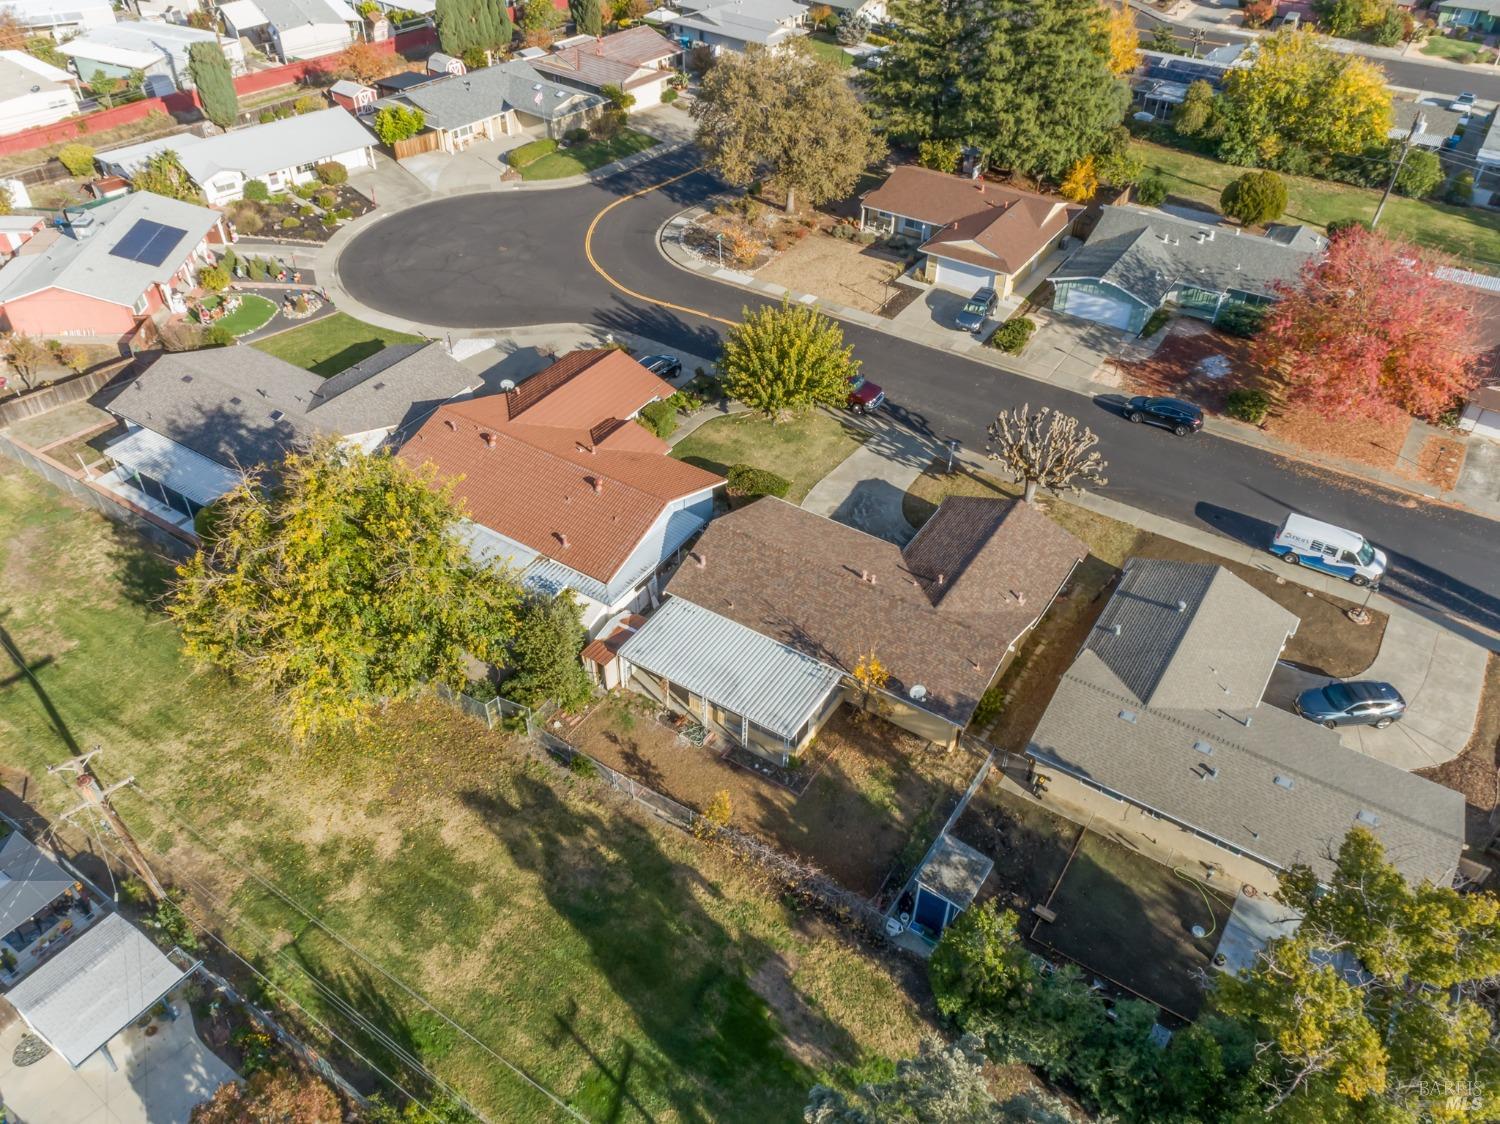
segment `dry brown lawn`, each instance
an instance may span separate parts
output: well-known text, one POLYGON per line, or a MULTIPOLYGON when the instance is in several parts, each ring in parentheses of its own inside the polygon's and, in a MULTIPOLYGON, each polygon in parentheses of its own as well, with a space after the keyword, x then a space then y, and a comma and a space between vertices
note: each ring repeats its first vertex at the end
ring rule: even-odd
POLYGON ((825 300, 877 314, 893 293, 888 283, 901 273, 901 264, 860 244, 818 233, 805 238, 777 256, 756 272, 757 279, 786 287, 796 292, 812 294, 825 300))

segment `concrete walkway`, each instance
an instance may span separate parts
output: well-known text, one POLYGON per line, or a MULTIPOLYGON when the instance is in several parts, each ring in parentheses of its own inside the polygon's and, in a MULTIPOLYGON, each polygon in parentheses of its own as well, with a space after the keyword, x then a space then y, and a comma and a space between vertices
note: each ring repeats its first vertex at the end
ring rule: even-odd
POLYGON ((904 547, 916 532, 903 515, 902 500, 909 487, 941 451, 934 443, 881 419, 869 419, 867 441, 812 488, 801 504, 805 509, 904 547))

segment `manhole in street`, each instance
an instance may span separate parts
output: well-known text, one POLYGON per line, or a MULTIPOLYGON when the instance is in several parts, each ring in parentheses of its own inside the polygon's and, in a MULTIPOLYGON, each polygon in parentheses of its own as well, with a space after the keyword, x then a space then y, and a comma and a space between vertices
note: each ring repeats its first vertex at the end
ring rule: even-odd
POLYGON ((29 1066, 45 1058, 51 1051, 50 1047, 40 1038, 33 1034, 25 1033, 17 1044, 13 1053, 13 1063, 19 1067, 29 1066))

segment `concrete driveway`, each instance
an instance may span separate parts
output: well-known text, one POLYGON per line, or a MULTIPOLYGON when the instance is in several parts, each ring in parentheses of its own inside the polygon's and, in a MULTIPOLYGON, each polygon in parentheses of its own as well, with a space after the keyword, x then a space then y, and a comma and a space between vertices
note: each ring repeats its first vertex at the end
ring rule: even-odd
MULTIPOLYGON (((1365 726, 1341 727, 1338 732, 1342 745, 1408 771, 1439 765, 1454 758, 1465 749, 1476 723, 1483 690, 1486 650, 1428 622, 1400 614, 1391 616, 1377 659, 1358 679, 1391 682, 1409 703, 1404 718, 1383 730, 1365 726)), ((1327 676, 1315 675, 1286 664, 1278 664, 1264 695, 1265 702, 1287 710, 1300 692, 1332 682, 1327 676)))
POLYGON ((878 414, 860 423, 868 432, 866 442, 813 487, 803 501, 802 508, 903 547, 916 533, 903 514, 903 499, 912 482, 938 457, 945 454, 942 442, 913 434, 878 414))
POLYGON ((112 1039, 108 1048, 117 1069, 98 1053, 74 1071, 55 1051, 30 1066, 16 1066, 11 1058, 26 1028, 8 1006, 3 1009, 11 1021, 0 1032, 0 1091, 10 1124, 188 1124, 192 1109, 237 1075, 204 1045, 197 1035, 188 1003, 178 998, 173 1004, 179 1016, 173 1021, 155 1021, 158 1032, 149 1038, 142 1029, 132 1026, 112 1039))
POLYGON ((1081 379, 1111 386, 1121 385, 1118 368, 1106 364, 1106 360, 1134 357, 1140 344, 1133 334, 1104 325, 1044 309, 1036 309, 1029 315, 1037 322, 1037 328, 1022 355, 1028 364, 1050 379, 1081 379))
POLYGON ((419 155, 400 162, 400 168, 417 180, 431 193, 440 195, 485 188, 499 189, 501 178, 507 169, 503 157, 505 153, 537 138, 525 135, 515 135, 477 143, 460 152, 452 154, 437 150, 419 155))

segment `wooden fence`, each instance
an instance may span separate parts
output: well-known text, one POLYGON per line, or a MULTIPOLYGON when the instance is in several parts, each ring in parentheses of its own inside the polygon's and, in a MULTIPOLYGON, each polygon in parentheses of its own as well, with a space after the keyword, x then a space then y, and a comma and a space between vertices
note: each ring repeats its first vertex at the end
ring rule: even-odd
POLYGON ((392 147, 395 156, 398 161, 405 160, 420 154, 438 149, 440 145, 440 133, 436 130, 430 130, 404 140, 396 141, 392 147))
POLYGON ((87 399, 114 379, 127 373, 132 366, 131 360, 112 360, 83 373, 71 376, 0 401, 0 428, 70 403, 87 399))

